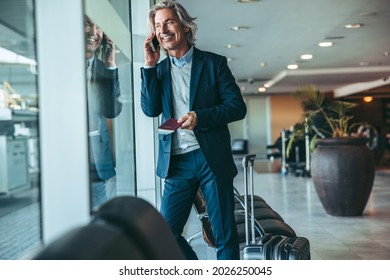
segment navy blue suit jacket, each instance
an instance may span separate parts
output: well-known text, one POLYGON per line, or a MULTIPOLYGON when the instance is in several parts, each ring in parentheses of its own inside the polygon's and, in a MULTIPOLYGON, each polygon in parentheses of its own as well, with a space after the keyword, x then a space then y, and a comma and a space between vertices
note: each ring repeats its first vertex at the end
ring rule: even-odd
MULTIPOLYGON (((90 168, 92 182, 93 181, 107 180, 115 175, 114 161, 110 145, 110 136, 106 120, 108 119, 117 117, 120 113, 122 109, 122 104, 120 100, 120 86, 119 82, 118 69, 112 70, 107 69, 102 61, 96 58, 95 59, 92 68, 92 72, 91 83, 95 84, 95 91, 90 94, 94 102, 98 127, 99 135, 90 137, 89 139, 92 158, 90 168)), ((92 103, 92 100, 87 101, 92 103)))
MULTIPOLYGON (((201 149, 210 168, 216 177, 220 179, 233 179, 237 173, 237 169, 232 156, 230 135, 227 124, 244 118, 247 111, 239 88, 229 68, 225 57, 209 52, 202 51, 194 47, 191 75, 190 90, 190 100, 189 111, 196 111, 198 121, 194 132, 201 149)), ((162 122, 173 115, 171 76, 170 70, 171 64, 168 57, 152 68, 141 68, 142 83, 141 88, 141 106, 144 113, 150 117, 156 117, 162 114, 162 122)), ((165 178, 168 174, 171 151, 172 134, 166 135, 159 134, 159 153, 157 167, 157 173, 159 177, 165 178)))

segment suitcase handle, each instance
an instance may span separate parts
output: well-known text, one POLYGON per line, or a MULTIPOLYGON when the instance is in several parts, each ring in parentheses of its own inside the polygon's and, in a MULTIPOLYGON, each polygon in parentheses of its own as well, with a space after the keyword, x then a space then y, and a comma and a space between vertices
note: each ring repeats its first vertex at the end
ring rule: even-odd
POLYGON ((252 166, 254 165, 254 163, 256 156, 255 154, 251 154, 244 156, 244 157, 242 161, 242 166, 245 168, 249 166, 249 165, 252 166))
POLYGON ((250 154, 243 157, 242 163, 244 170, 244 179, 245 195, 244 193, 245 201, 244 199, 245 207, 245 216, 246 238, 246 245, 248 245, 252 242, 253 243, 255 243, 255 231, 254 226, 255 228, 254 217, 254 203, 253 198, 254 190, 253 173, 253 169, 254 163, 256 156, 255 154, 250 154), (250 210, 251 208, 251 213, 249 213, 248 208, 249 210, 248 201, 249 193, 248 188, 249 190, 248 183, 248 164, 249 166, 249 174, 250 172, 249 180, 250 178, 249 183, 251 186, 251 197, 250 195, 251 200, 250 203, 251 205, 250 210), (252 217, 250 230, 251 230, 251 241, 250 240, 249 231, 249 220, 250 215, 252 217))

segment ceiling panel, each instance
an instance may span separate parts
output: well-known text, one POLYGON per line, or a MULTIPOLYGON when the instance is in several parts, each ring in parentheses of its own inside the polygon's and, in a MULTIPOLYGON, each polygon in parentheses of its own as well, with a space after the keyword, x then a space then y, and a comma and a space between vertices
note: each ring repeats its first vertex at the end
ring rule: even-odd
MULTIPOLYGON (((390 22, 390 0, 325 0, 319 1, 297 0, 264 0, 253 3, 239 3, 235 0, 179 0, 192 16, 198 17, 197 47, 227 56, 232 60, 229 64, 238 81, 255 81, 278 80, 265 94, 291 93, 299 84, 310 83, 330 91, 346 84, 379 79, 390 75, 390 38, 389 34, 390 22), (298 75, 286 74, 287 64, 299 64, 298 75), (334 44, 331 48, 319 48, 318 43, 329 38, 334 44), (344 24, 361 23, 363 27, 356 29, 345 29, 344 24), (303 61, 299 56, 308 52, 315 57, 309 61, 303 61), (230 31, 230 26, 247 26, 248 29, 240 31, 230 31), (226 44, 237 44, 240 48, 226 49, 226 44), (385 67, 380 71, 372 72, 373 67, 385 67), (329 69, 341 69, 330 74, 329 69)), ((243 94, 254 94, 263 83, 240 82, 243 94)))

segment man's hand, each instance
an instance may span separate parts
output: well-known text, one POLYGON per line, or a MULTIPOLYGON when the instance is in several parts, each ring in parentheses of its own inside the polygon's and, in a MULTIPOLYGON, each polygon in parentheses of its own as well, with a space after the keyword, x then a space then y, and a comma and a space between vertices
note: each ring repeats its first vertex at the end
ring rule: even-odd
POLYGON ((106 67, 116 67, 115 56, 115 46, 112 40, 106 35, 104 35, 107 43, 107 47, 106 52, 104 55, 104 62, 106 67))
POLYGON ((186 129, 193 130, 197 125, 197 116, 195 112, 194 111, 190 111, 180 118, 178 120, 179 123, 182 123, 181 126, 182 129, 186 129))
POLYGON ((160 46, 157 47, 155 53, 152 49, 150 45, 153 38, 155 34, 153 33, 149 36, 148 36, 144 43, 144 50, 145 66, 156 66, 157 62, 159 61, 160 55, 160 46))

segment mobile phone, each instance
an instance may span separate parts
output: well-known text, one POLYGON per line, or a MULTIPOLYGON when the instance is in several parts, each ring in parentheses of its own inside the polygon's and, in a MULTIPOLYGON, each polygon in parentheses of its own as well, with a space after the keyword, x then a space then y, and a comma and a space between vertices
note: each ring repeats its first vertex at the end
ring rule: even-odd
POLYGON ((159 45, 159 43, 156 36, 154 36, 150 44, 151 48, 152 48, 153 52, 156 52, 157 48, 159 45))
POLYGON ((102 50, 103 54, 105 54, 109 51, 108 50, 110 47, 107 42, 106 36, 103 32, 102 46, 102 50))

